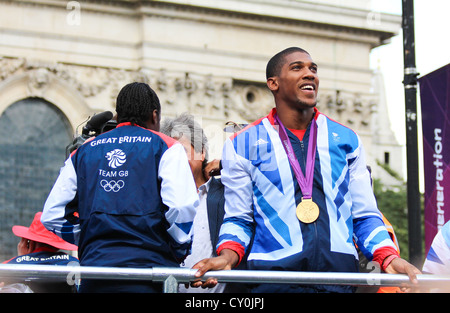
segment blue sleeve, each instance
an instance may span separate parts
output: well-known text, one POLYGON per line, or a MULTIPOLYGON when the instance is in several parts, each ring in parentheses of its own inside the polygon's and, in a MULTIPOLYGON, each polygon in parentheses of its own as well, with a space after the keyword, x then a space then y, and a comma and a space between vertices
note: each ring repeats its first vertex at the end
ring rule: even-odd
POLYGON ((352 209, 354 236, 358 246, 362 253, 371 261, 377 248, 388 247, 393 247, 396 251, 396 246, 392 240, 382 219, 382 215, 378 208, 371 184, 370 174, 367 168, 365 157, 365 152, 360 140, 359 136, 357 136, 358 142, 358 146, 352 154, 354 156, 349 164, 350 178, 349 190, 352 198, 352 209))
POLYGON ((195 184, 185 151, 181 144, 175 144, 164 152, 159 165, 159 177, 161 180, 161 196, 163 203, 169 208, 165 214, 166 219, 170 226, 167 231, 171 238, 171 245, 178 259, 182 259, 189 253, 193 234, 193 223, 199 200, 195 184))
POLYGON ((238 244, 242 247, 241 252, 247 249, 252 237, 253 231, 253 191, 251 178, 244 166, 246 160, 237 154, 232 141, 228 139, 224 146, 222 161, 223 168, 221 172, 221 179, 225 189, 225 212, 224 221, 221 227, 219 236, 218 247, 224 244, 233 242, 238 244))

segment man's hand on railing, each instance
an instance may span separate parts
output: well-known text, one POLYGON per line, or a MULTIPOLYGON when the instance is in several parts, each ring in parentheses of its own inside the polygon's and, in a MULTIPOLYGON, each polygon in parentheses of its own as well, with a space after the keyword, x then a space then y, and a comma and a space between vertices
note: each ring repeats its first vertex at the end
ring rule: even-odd
POLYGON ((204 259, 197 263, 191 268, 198 269, 195 275, 198 279, 193 282, 191 282, 190 286, 196 288, 200 287, 205 288, 212 288, 216 286, 218 282, 216 278, 209 278, 205 281, 201 281, 201 277, 207 272, 213 270, 231 270, 236 264, 239 260, 237 253, 229 249, 223 249, 219 256, 211 258, 204 259))
POLYGON ((420 270, 416 268, 416 267, 405 260, 398 257, 393 259, 385 269, 385 272, 391 274, 407 274, 413 286, 414 287, 401 287, 401 292, 414 292, 419 291, 418 282, 416 275, 418 274, 422 274, 420 270))

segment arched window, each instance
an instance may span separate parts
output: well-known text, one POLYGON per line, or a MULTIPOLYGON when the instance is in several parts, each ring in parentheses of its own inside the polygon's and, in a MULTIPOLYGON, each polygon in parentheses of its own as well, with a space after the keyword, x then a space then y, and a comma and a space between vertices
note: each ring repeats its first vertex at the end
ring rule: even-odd
POLYGON ((40 98, 28 98, 14 103, 7 108, 0 117, 0 258, 1 262, 17 255, 17 244, 20 240, 13 234, 11 229, 13 225, 22 225, 28 227, 31 223, 35 213, 42 210, 46 199, 52 187, 65 160, 65 148, 71 142, 72 134, 70 124, 64 115, 52 104, 40 98))

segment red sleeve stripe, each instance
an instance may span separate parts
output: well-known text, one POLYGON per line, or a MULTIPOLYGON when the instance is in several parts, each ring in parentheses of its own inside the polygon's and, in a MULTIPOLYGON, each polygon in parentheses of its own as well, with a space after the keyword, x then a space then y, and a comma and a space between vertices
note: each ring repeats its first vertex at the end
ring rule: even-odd
POLYGON ((245 254, 245 248, 240 244, 236 242, 232 241, 227 241, 220 245, 217 249, 217 255, 220 255, 220 252, 224 249, 229 249, 237 253, 239 257, 239 259, 235 267, 239 265, 239 264, 242 260, 245 254))
POLYGON ((399 257, 399 255, 396 249, 392 247, 388 246, 384 247, 383 247, 376 249, 373 255, 373 261, 374 261, 378 263, 384 272, 386 268, 392 260, 394 258, 399 257), (387 259, 389 256, 393 256, 391 258, 387 259))

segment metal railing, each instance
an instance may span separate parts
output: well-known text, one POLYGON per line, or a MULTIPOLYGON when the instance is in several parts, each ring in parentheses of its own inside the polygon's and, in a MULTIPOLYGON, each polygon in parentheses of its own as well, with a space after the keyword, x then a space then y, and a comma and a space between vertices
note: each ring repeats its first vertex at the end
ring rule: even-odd
MULTIPOLYGON (((197 270, 185 268, 160 267, 148 268, 89 267, 72 265, 66 266, 11 264, 0 264, 0 281, 5 278, 11 278, 31 280, 42 279, 59 279, 73 285, 79 279, 143 280, 163 283, 165 293, 175 293, 179 283, 186 283, 196 280, 195 274, 197 270)), ((227 271, 209 271, 201 278, 202 280, 212 277, 216 278, 219 282, 260 283, 280 283, 309 285, 313 284, 330 285, 377 286, 411 286, 410 280, 407 275, 399 274, 367 273, 308 272, 275 271, 233 270, 227 271)), ((437 275, 421 274, 417 277, 420 288, 450 288, 450 275, 437 275)))

